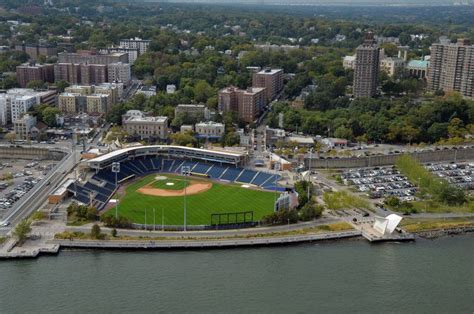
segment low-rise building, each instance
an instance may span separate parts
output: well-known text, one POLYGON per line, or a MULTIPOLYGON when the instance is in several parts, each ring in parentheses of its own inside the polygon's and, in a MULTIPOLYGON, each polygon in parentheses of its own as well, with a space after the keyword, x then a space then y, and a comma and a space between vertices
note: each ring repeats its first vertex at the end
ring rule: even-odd
POLYGON ((14 131, 17 138, 18 139, 22 139, 24 140, 31 139, 31 134, 32 128, 36 125, 37 121, 36 117, 32 116, 28 114, 26 114, 19 118, 14 121, 14 131))
POLYGON ((201 122, 196 124, 195 127, 195 131, 197 135, 197 137, 211 139, 219 139, 224 135, 225 131, 225 125, 221 123, 211 122, 213 121, 208 121, 206 122, 201 122))
POLYGON ((136 94, 142 94, 146 96, 148 98, 156 95, 156 86, 141 86, 136 92, 136 94))
POLYGON ((176 85, 172 84, 170 84, 166 86, 166 90, 167 94, 174 94, 176 91, 176 85))
POLYGON ((426 79, 427 77, 430 62, 425 60, 410 60, 406 66, 406 70, 409 72, 410 76, 416 77, 420 79, 426 79))
POLYGON ((126 114, 122 116, 122 125, 124 130, 131 136, 138 136, 142 139, 146 139, 153 138, 162 140, 166 140, 168 136, 168 118, 164 116, 146 116, 144 113, 137 110, 129 110, 126 114))
POLYGON ((211 112, 210 111, 205 105, 201 104, 179 104, 175 109, 175 116, 185 115, 193 119, 200 120, 209 120, 211 116, 211 112))
POLYGON ((355 65, 356 57, 355 55, 351 56, 345 56, 343 59, 343 68, 347 70, 348 69, 355 69, 355 65))

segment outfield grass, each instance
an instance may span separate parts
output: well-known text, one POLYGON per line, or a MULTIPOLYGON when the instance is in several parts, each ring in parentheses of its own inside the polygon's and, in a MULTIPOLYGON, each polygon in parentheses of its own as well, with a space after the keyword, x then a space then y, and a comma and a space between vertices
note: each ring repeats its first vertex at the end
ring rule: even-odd
MULTIPOLYGON (((185 188, 186 184, 185 180, 169 179, 171 178, 164 180, 157 180, 150 185, 154 188, 164 189, 171 190, 181 190, 185 188), (173 183, 173 185, 167 185, 167 183, 173 183)), ((189 186, 189 181, 188 184, 189 186)))
MULTIPOLYGON (((187 196, 187 225, 207 225, 211 223, 211 214, 222 213, 250 211, 254 211, 254 221, 260 220, 264 216, 273 212, 275 193, 265 191, 243 188, 236 184, 221 184, 211 181, 213 184, 212 188, 205 192, 198 194, 187 196)), ((145 208, 147 212, 147 224, 153 224, 153 209, 155 209, 156 224, 161 226, 162 220, 162 213, 164 213, 164 225, 182 225, 184 214, 184 197, 166 197, 143 195, 136 190, 154 181, 156 174, 152 174, 127 186, 125 193, 119 196, 120 199, 118 209, 119 215, 127 218, 136 223, 145 223, 145 208)), ((177 176, 165 175, 172 180, 180 180, 181 177, 177 176)), ((208 181, 204 179, 191 177, 195 181, 208 181)), ((108 214, 114 214, 114 210, 110 210, 108 214)), ((170 180, 163 180, 162 182, 170 182, 170 180)))

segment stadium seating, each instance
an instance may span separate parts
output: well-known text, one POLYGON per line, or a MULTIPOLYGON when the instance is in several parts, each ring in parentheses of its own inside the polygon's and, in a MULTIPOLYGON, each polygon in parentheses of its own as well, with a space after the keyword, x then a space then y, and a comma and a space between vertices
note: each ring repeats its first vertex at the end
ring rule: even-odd
POLYGON ((268 180, 269 180, 272 175, 264 172, 259 172, 256 177, 255 177, 251 183, 252 184, 259 186, 260 186, 266 182, 268 180))
POLYGON ((239 176, 235 181, 245 183, 251 183, 256 175, 257 175, 257 172, 252 170, 250 170, 244 169, 239 176))
POLYGON ((212 165, 205 164, 201 163, 196 163, 196 165, 191 170, 193 173, 206 174, 211 167, 212 165))
POLYGON ((228 167, 222 167, 217 165, 213 165, 208 171, 207 173, 211 178, 215 179, 219 179, 227 168, 228 167))
POLYGON ((165 159, 163 165, 163 170, 161 171, 166 172, 171 172, 171 170, 170 170, 173 165, 175 161, 176 160, 169 159, 165 159))
POLYGON ((235 181, 242 171, 243 170, 242 168, 228 167, 228 168, 219 179, 229 181, 231 182, 235 181))

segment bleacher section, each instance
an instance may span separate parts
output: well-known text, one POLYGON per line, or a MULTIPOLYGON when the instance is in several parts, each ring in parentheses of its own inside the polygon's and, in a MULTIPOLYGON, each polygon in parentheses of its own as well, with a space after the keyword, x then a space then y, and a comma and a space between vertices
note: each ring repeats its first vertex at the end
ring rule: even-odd
POLYGON ((242 171, 244 169, 240 168, 228 167, 228 168, 221 177, 220 179, 223 180, 232 182, 235 181, 242 171))
POLYGON ((228 167, 222 167, 217 165, 213 165, 208 171, 207 173, 210 177, 211 178, 215 179, 219 179, 227 168, 228 167))
POLYGON ((205 164, 201 163, 196 163, 196 165, 192 168, 191 172, 194 173, 203 174, 207 174, 208 170, 210 169, 212 165, 205 164))
MULTIPOLYGON (((117 175, 118 184, 133 177, 140 177, 152 173, 160 172, 169 173, 181 173, 182 167, 188 165, 191 169, 191 173, 206 175, 213 179, 231 182, 236 182, 250 184, 269 190, 283 191, 285 189, 275 185, 275 179, 278 180, 280 176, 254 170, 245 169, 231 166, 222 166, 215 164, 209 164, 193 161, 174 159, 164 159, 160 157, 141 157, 136 159, 125 161, 120 163, 120 171, 117 175)), ((115 175, 110 168, 106 168, 93 175, 92 180, 83 184, 72 184, 68 187, 68 191, 75 194, 75 199, 84 204, 91 204, 99 210, 103 209, 114 193, 116 189, 115 182, 115 175)))
POLYGON ((256 171, 246 169, 242 171, 240 175, 235 181, 238 182, 244 183, 248 183, 250 184, 253 180, 257 173, 256 171))

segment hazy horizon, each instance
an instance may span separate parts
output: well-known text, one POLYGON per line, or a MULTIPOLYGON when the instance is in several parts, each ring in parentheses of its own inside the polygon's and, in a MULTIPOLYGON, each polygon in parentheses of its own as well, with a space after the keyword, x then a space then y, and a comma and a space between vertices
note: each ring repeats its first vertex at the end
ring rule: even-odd
POLYGON ((448 5, 474 5, 474 0, 143 0, 149 2, 178 3, 195 3, 218 4, 239 4, 262 5, 323 5, 327 6, 336 5, 360 5, 383 6, 419 6, 421 5, 425 6, 448 5))

